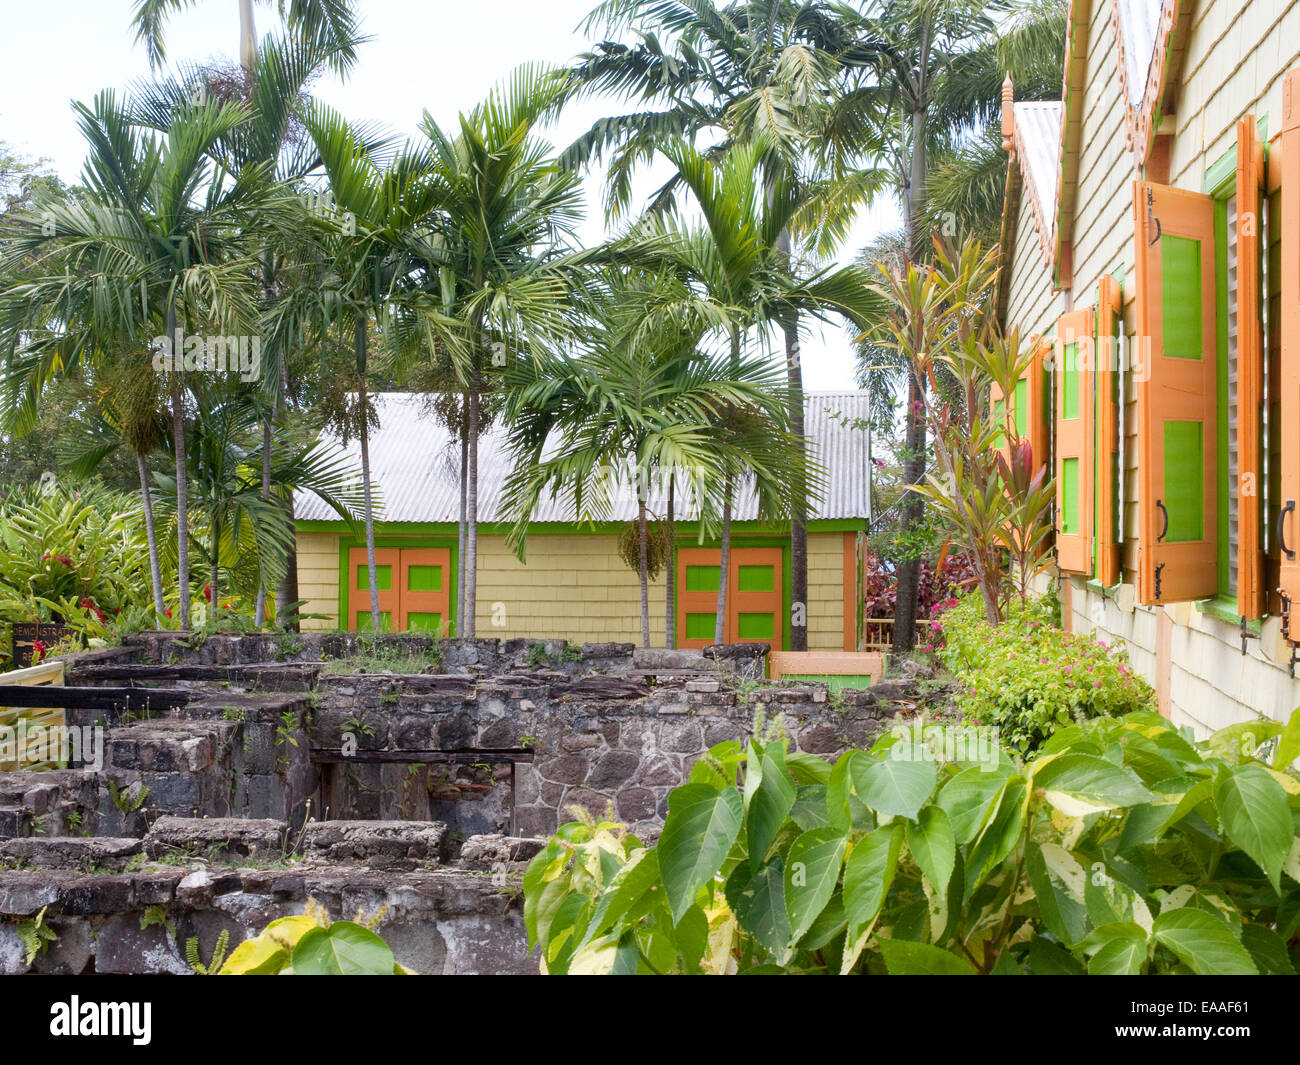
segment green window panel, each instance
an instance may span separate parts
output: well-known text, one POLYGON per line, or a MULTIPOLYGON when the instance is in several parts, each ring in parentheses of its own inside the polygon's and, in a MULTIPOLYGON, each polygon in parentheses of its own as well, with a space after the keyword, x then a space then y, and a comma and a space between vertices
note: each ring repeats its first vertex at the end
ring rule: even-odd
POLYGON ((1204 540, 1204 473, 1203 424, 1198 421, 1165 421, 1163 428, 1164 458, 1164 497, 1162 501, 1168 512, 1168 530, 1164 538, 1165 542, 1191 542, 1204 540))
POLYGON ((1078 458, 1064 458, 1062 462, 1062 534, 1077 535, 1080 531, 1079 505, 1080 491, 1080 471, 1078 458))
POLYGON ((740 565, 738 569, 738 591, 755 592, 774 591, 774 567, 770 565, 740 565))
MULTIPOLYGON (((356 631, 372 631, 371 616, 369 610, 356 612, 356 631)), ((392 632, 392 620, 390 612, 380 611, 380 632, 392 632)))
POLYGON ((415 591, 440 591, 442 587, 442 567, 437 565, 413 565, 408 568, 408 590, 415 591))
MULTIPOLYGON (((376 565, 376 577, 379 591, 385 591, 390 590, 392 586, 392 565, 376 565)), ((361 591, 370 591, 368 566, 364 563, 357 565, 356 588, 361 591)))
POLYGON ((1028 421, 1028 380, 1023 378, 1017 382, 1015 390, 1014 413, 1014 421, 1016 434, 1023 439, 1027 437, 1029 428, 1028 421))
POLYGON ((719 591, 720 587, 719 577, 720 573, 720 567, 700 566, 687 565, 686 570, 686 577, 685 584, 686 590, 694 592, 719 591))
POLYGON ((738 637, 742 640, 769 640, 774 638, 775 625, 773 615, 769 613, 739 613, 738 618, 738 637))
POLYGON ((1161 237, 1162 310, 1164 356, 1199 360, 1202 356, 1201 252, 1200 242, 1190 238, 1166 235, 1161 237))
POLYGON ((1002 447, 1005 443, 1006 406, 1004 401, 1000 399, 995 401, 993 410, 994 424, 996 429, 995 442, 995 446, 1002 447))
POLYGON ((872 676, 864 674, 858 675, 800 674, 783 674, 781 679, 795 681, 813 681, 826 683, 831 694, 845 690, 862 690, 869 689, 872 685, 872 676))
POLYGON ((1065 344, 1063 355, 1062 410, 1062 418, 1067 420, 1079 418, 1079 389, 1078 344, 1065 344))
POLYGON ((407 616, 408 620, 408 630, 412 632, 437 632, 441 629, 442 619, 440 613, 430 612, 409 612, 407 616))
POLYGON ((703 639, 712 640, 716 631, 716 614, 702 613, 687 613, 686 618, 686 639, 703 639))

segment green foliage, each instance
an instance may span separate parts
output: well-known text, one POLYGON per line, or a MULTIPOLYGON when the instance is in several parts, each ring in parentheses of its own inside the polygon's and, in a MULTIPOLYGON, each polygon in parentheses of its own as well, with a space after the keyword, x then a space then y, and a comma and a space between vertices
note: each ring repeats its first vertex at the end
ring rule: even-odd
POLYGON ((220 975, 402 975, 411 972, 396 962, 391 950, 369 925, 377 924, 382 913, 368 919, 359 913, 357 921, 331 921, 323 909, 310 899, 305 914, 274 920, 257 936, 238 945, 220 968, 220 975))
POLYGON ((88 639, 104 640, 114 635, 117 620, 145 611, 150 605, 149 559, 140 500, 93 484, 66 485, 61 482, 18 490, 0 498, 0 669, 10 668, 12 623, 64 623, 88 639))
MULTIPOLYGON (((199 952, 199 943, 197 937, 192 937, 187 940, 186 947, 186 958, 193 972, 198 975, 215 975, 220 972, 223 963, 225 959, 229 941, 229 933, 227 929, 222 929, 217 940, 210 960, 206 963, 202 962, 199 952)), ((142 919, 142 928, 146 927, 142 919)))
POLYGON ((974 594, 965 596, 937 620, 945 645, 938 652, 943 663, 956 674, 963 686, 956 699, 957 706, 974 723, 998 728, 1001 740, 1025 755, 1033 755, 1056 730, 1079 720, 1100 716, 1115 716, 1156 707, 1153 688, 1130 668, 1125 654, 1086 635, 1065 633, 1051 623, 1053 601, 1045 598, 1024 604, 1014 599, 1008 604, 1006 620, 998 626, 986 622, 983 601, 974 594))
POLYGON ((109 779, 109 785, 110 797, 113 804, 118 811, 124 815, 132 814, 140 810, 148 799, 149 788, 139 783, 119 789, 116 781, 109 779))
POLYGON ((45 951, 51 943, 57 942, 58 935, 44 923, 45 914, 48 907, 44 907, 31 919, 17 922, 15 930, 24 951, 26 965, 30 966, 37 956, 45 951))
MULTIPOLYGON (((1122 718, 1097 718, 1061 729, 1028 766, 995 749, 952 753, 941 725, 900 728, 867 751, 849 751, 831 765, 813 756, 788 753, 784 741, 719 744, 694 766, 688 782, 671 793, 662 839, 648 849, 619 824, 587 818, 561 827, 525 873, 525 923, 544 972, 557 973, 1293 973, 1300 954, 1300 781, 1273 747, 1284 726, 1236 726, 1196 745, 1155 713, 1137 712, 1122 718)), ((1300 731, 1300 710, 1288 728, 1300 731)))
MULTIPOLYGON (((175 927, 162 905, 154 904, 145 907, 140 920, 140 927, 142 931, 154 926, 161 926, 171 935, 175 936, 175 927)), ((214 964, 221 964, 215 960, 217 953, 224 952, 224 945, 219 939, 218 946, 218 951, 214 953, 214 964)), ((197 960, 197 941, 192 939, 187 944, 187 955, 190 949, 189 944, 194 944, 195 960, 197 960)), ((194 966, 193 960, 190 966, 194 966)))

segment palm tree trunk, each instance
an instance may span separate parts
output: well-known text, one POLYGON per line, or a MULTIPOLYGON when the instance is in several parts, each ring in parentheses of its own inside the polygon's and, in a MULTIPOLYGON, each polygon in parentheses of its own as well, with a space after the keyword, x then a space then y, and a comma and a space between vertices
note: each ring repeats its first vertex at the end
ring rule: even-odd
POLYGON ((676 649, 676 568, 674 504, 675 500, 675 477, 671 472, 668 489, 666 522, 667 534, 667 548, 665 564, 666 574, 666 601, 665 648, 676 649))
POLYGON ((251 74, 256 62, 257 46, 253 7, 253 0, 239 0, 240 16, 240 51, 241 63, 246 72, 251 74))
POLYGON ((456 635, 463 634, 465 623, 466 591, 467 512, 468 462, 469 434, 468 409, 468 396, 462 398, 460 454, 460 506, 458 528, 458 539, 457 614, 456 635))
MULTIPOLYGON (((791 651, 806 651, 808 647, 808 608, 807 486, 801 463, 794 493, 794 502, 791 521, 791 598, 793 614, 791 618, 791 651)), ((786 353, 789 426, 802 458, 806 458, 807 450, 805 435, 803 393, 797 318, 783 324, 786 353)))
POLYGON ((355 325, 355 339, 358 376, 358 408, 360 412, 360 428, 359 435, 362 469, 364 517, 372 634, 381 632, 374 536, 374 521, 369 453, 368 420, 366 416, 367 403, 366 372, 366 334, 367 324, 365 316, 358 314, 355 325))
MULTIPOLYGON (((261 495, 263 500, 270 500, 271 476, 272 414, 269 409, 263 421, 262 487, 261 495)), ((259 629, 263 626, 266 615, 267 589, 263 570, 263 576, 259 583, 256 604, 254 625, 259 629)))
MULTIPOLYGON (((912 138, 910 168, 905 206, 906 247, 910 261, 918 262, 926 258, 924 211, 924 185, 926 172, 925 107, 914 107, 912 113, 912 138)), ((909 371, 908 403, 905 415, 905 450, 902 467, 904 484, 919 484, 924 478, 926 463, 926 431, 923 402, 923 384, 914 372, 909 371)), ((896 574, 896 597, 892 640, 894 652, 907 652, 914 648, 919 595, 920 560, 914 559, 900 562, 896 574)), ((901 531, 904 537, 918 529, 924 519, 924 499, 917 493, 908 491, 901 508, 901 531)))
POLYGON ((642 644, 645 648, 650 648, 650 632, 648 586, 648 534, 645 497, 641 496, 638 500, 638 569, 639 573, 642 644))
POLYGON ((721 533, 719 586, 714 643, 719 644, 725 643, 725 630, 728 607, 729 569, 731 546, 731 531, 733 480, 732 476, 728 475, 724 490, 721 533))
POLYGON ((146 458, 143 454, 137 454, 137 471, 140 479, 142 502, 145 520, 147 543, 149 552, 152 590, 157 621, 160 626, 165 616, 165 607, 159 553, 146 458))
POLYGON ((479 441, 481 373, 477 365, 472 369, 468 401, 468 425, 466 515, 465 586, 465 636, 473 638, 476 634, 477 585, 476 578, 477 563, 478 467, 478 445, 479 441))
MULTIPOLYGON (((276 591, 276 615, 277 625, 287 631, 300 631, 300 624, 297 618, 297 611, 290 617, 289 605, 299 602, 297 559, 297 553, 295 549, 288 556, 284 578, 278 583, 276 591)), ((287 398, 289 405, 293 406, 293 397, 289 390, 288 370, 287 361, 280 359, 280 395, 287 398)), ((294 519, 292 494, 284 502, 288 520, 292 523, 294 519)))
POLYGON ((169 299, 166 317, 167 334, 173 346, 173 356, 169 381, 172 405, 171 417, 174 449, 176 482, 178 569, 179 614, 178 627, 187 630, 191 623, 190 566, 188 534, 188 492, 186 460, 183 372, 183 339, 177 321, 174 296, 169 299))
POLYGON ((209 590, 208 599, 208 614, 210 619, 215 618, 219 612, 219 560, 220 522, 218 517, 214 515, 211 522, 210 537, 211 548, 209 590))

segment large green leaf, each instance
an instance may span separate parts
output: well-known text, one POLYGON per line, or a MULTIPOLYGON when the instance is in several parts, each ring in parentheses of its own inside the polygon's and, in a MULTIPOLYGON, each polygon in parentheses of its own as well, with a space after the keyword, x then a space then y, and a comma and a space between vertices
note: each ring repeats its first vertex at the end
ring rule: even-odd
POLYGON ((922 810, 916 822, 908 822, 906 826, 906 840, 908 849, 929 882, 941 895, 946 892, 954 868, 956 852, 954 837, 947 815, 939 806, 929 805, 922 810))
POLYGON ((1022 837, 1028 803, 1027 785, 1022 777, 1010 777, 1000 797, 998 808, 965 857, 966 881, 964 899, 969 900, 975 892, 1011 852, 1022 837))
POLYGON ((785 898, 791 926, 791 938, 797 941, 805 934, 830 900, 838 881, 847 841, 842 833, 832 828, 820 828, 801 834, 791 845, 785 859, 785 898))
POLYGON ((674 921, 678 921, 695 900, 696 894, 710 879, 717 875, 740 830, 743 814, 741 794, 732 786, 717 790, 703 784, 687 784, 676 789, 670 794, 669 811, 658 846, 660 871, 674 921))
POLYGON ((750 935, 782 965, 789 960, 792 944, 791 929, 785 900, 784 871, 781 855, 777 855, 755 872, 745 862, 738 865, 726 883, 726 899, 742 929, 750 935))
POLYGON ((1180 908, 1160 915, 1154 920, 1153 935, 1158 943, 1167 948, 1199 975, 1255 975, 1259 971, 1247 950, 1236 940, 1227 924, 1220 918, 1198 909, 1180 908))
POLYGON ((933 792, 937 778, 937 770, 932 758, 922 745, 910 743, 898 743, 881 752, 878 757, 865 753, 855 754, 850 765, 854 785, 859 798, 870 808, 880 813, 913 818, 933 792))
POLYGON ((1148 953, 1148 939, 1146 931, 1139 925, 1131 922, 1113 922, 1101 926, 1092 932, 1079 947, 1091 956, 1088 966, 1088 975, 1138 975, 1148 953))
POLYGON ((773 843, 785 822, 796 799, 796 787, 780 764, 765 752, 761 755, 761 780, 748 802, 746 821, 751 866, 756 868, 763 863, 773 843))
POLYGON ((378 935, 363 926, 347 921, 336 921, 327 928, 313 928, 304 933, 293 949, 290 963, 296 975, 390 975, 394 973, 395 960, 391 950, 378 935))
POLYGON ((948 816, 957 845, 966 845, 977 836, 991 814, 1011 774, 1001 769, 990 772, 980 767, 972 767, 960 772, 946 783, 937 796, 936 803, 948 816))
POLYGON ((1249 763, 1237 767, 1223 766, 1214 783, 1214 797, 1226 834, 1233 843, 1244 851, 1264 870, 1275 890, 1280 890, 1280 874, 1294 838, 1294 827, 1285 792, 1279 783, 1260 765, 1249 763))
POLYGON ((1280 771, 1286 771, 1300 755, 1300 707, 1291 714, 1288 722, 1278 735, 1272 764, 1274 768, 1280 771))
POLYGON ((975 975, 975 970, 965 959, 929 944, 889 939, 880 939, 880 950, 889 975, 975 975))
POLYGON ((1027 858, 1027 871, 1043 923, 1047 930, 1062 943, 1074 944, 1083 938, 1089 928, 1085 897, 1086 872, 1069 852, 1053 842, 1040 845, 1031 846, 1027 858))
POLYGON ((1103 809, 1132 806, 1151 801, 1155 798, 1144 786, 1133 771, 1098 756, 1082 753, 1065 753, 1051 758, 1033 773, 1032 781, 1034 788, 1045 790, 1048 801, 1070 816, 1081 816, 1103 809))
POLYGON ((853 938, 878 915, 896 873, 903 837, 902 827, 896 823, 872 831, 856 844, 846 864, 844 878, 845 911, 853 938))

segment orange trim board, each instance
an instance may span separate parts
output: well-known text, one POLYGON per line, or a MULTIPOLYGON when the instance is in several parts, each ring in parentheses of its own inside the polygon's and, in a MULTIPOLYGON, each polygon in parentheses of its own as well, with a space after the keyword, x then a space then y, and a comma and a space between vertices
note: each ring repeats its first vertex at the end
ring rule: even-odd
POLYGON ((1260 192, 1264 182, 1264 153, 1253 114, 1239 120, 1237 130, 1238 151, 1236 189, 1237 287, 1237 415, 1238 485, 1229 487, 1238 493, 1238 612, 1249 621, 1259 618, 1264 612, 1264 560, 1260 532, 1260 493, 1262 489, 1260 414, 1264 393, 1262 316, 1256 310, 1261 306, 1260 247, 1260 192))
POLYGON ((1288 71, 1283 88, 1283 113, 1280 166, 1281 182, 1281 340, 1279 394, 1281 450, 1279 511, 1277 525, 1280 559, 1278 591, 1283 598, 1283 631, 1292 643, 1300 643, 1300 533, 1300 357, 1300 69, 1288 71))
POLYGON ((1090 575, 1092 571, 1093 485, 1095 450, 1093 442, 1095 344, 1094 313, 1091 308, 1064 313, 1057 320, 1053 368, 1056 385, 1055 391, 1056 459, 1055 463, 1057 564, 1062 571, 1090 575))

